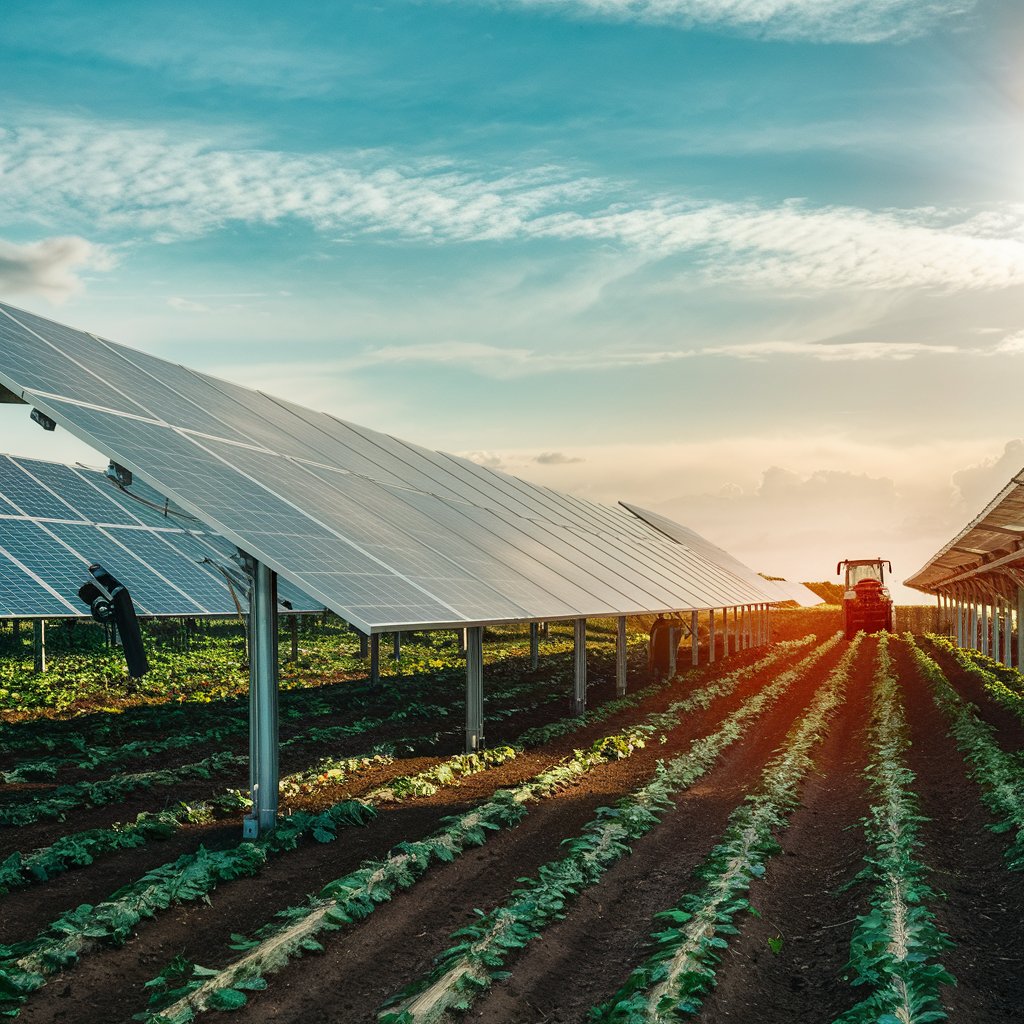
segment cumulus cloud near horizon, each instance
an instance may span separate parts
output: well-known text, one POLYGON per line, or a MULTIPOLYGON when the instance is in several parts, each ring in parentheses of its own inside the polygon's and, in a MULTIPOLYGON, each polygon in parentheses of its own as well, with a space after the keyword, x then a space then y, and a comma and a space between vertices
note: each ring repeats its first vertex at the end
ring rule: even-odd
POLYGON ((17 244, 0 239, 0 292, 8 294, 32 294, 41 296, 55 302, 62 302, 82 289, 81 272, 87 270, 108 270, 114 265, 113 257, 105 247, 96 245, 79 236, 49 237, 33 243, 17 244))

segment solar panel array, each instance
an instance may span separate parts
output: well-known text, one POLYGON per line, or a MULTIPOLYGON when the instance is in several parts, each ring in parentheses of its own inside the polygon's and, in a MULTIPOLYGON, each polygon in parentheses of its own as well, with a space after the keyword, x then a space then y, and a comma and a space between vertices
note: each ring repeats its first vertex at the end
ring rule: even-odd
POLYGON ((0 382, 82 439, 132 471, 209 526, 366 632, 504 622, 677 611, 767 602, 778 599, 752 579, 756 574, 711 545, 677 541, 627 510, 582 500, 254 391, 215 378, 0 304, 0 382))
MULTIPOLYGON (((139 614, 147 616, 204 616, 237 614, 237 608, 223 573, 203 562, 204 558, 231 568, 234 546, 213 534, 192 517, 179 517, 160 495, 140 482, 130 490, 149 505, 120 491, 98 470, 0 455, 0 618, 87 617, 90 611, 77 597, 78 588, 88 579, 88 565, 97 561, 128 587, 139 614)), ((283 583, 279 597, 302 611, 318 610, 316 603, 295 588, 283 583)), ((245 588, 235 589, 243 610, 247 610, 245 588)))
POLYGON ((795 581, 781 580, 770 580, 771 586, 780 592, 779 600, 793 602, 802 607, 814 607, 824 603, 823 599, 803 584, 795 581))

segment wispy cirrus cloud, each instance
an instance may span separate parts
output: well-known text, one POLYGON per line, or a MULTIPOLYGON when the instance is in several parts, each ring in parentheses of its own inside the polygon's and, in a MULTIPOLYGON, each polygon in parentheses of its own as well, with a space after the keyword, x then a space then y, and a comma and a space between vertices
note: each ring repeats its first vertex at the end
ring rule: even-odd
POLYGON ((24 293, 40 295, 54 301, 62 301, 81 289, 82 283, 79 274, 86 269, 109 270, 115 261, 109 250, 76 236, 48 238, 25 244, 17 244, 0 239, 0 291, 12 294, 24 293))
POLYGON ((747 361, 759 361, 781 358, 796 358, 825 363, 907 361, 912 359, 960 356, 975 358, 1024 353, 1024 343, 1020 344, 1011 336, 991 345, 979 347, 894 341, 863 341, 857 342, 771 341, 724 345, 710 345, 659 350, 635 350, 627 349, 548 352, 526 348, 501 347, 482 343, 456 341, 380 347, 367 350, 337 362, 332 368, 341 373, 383 366, 426 364, 456 367, 490 378, 505 379, 564 372, 602 372, 667 365, 700 358, 720 358, 747 361))
POLYGON ((554 12, 571 17, 638 22, 687 29, 700 28, 729 31, 767 39, 854 43, 861 44, 904 40, 918 36, 969 12, 976 6, 974 0, 496 0, 496 5, 507 8, 523 8, 554 12))
POLYGON ((329 238, 343 236, 436 245, 519 241, 579 243, 617 247, 651 262, 675 258, 680 276, 698 286, 729 281, 753 289, 805 292, 840 289, 956 291, 999 288, 1024 283, 1024 203, 982 210, 894 209, 875 211, 846 206, 814 206, 800 199, 776 204, 695 200, 685 196, 641 195, 624 183, 578 175, 564 168, 542 166, 494 176, 440 159, 404 161, 387 153, 294 154, 271 149, 231 148, 200 139, 179 141, 155 130, 59 121, 43 127, 0 130, 0 218, 30 215, 42 221, 89 224, 99 231, 166 242, 209 234, 231 224, 272 225, 307 223, 329 238))

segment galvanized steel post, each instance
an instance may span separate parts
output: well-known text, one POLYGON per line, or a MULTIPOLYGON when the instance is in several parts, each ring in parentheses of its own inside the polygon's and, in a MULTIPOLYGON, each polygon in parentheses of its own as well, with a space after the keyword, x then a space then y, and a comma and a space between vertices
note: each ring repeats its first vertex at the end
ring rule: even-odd
POLYGON ((480 625, 466 629, 466 753, 472 753, 483 749, 484 740, 483 703, 483 629, 480 625))
POLYGON ((1003 652, 1002 663, 1008 667, 1012 666, 1012 610, 1008 597, 1003 604, 1004 609, 1003 648, 1003 652))
POLYGON ((992 637, 991 641, 992 645, 991 655, 996 662, 1000 659, 1001 643, 1000 629, 1001 623, 1001 603, 998 596, 993 599, 992 610, 992 637))
POLYGON ((45 673, 47 669, 46 644, 46 623, 44 619, 34 619, 33 624, 34 672, 38 673, 45 673))
POLYGON ((617 618, 616 643, 616 696, 623 696, 627 693, 628 671, 626 617, 621 616, 617 618))
POLYGON ((699 639, 698 616, 697 610, 691 611, 691 622, 690 626, 691 636, 691 662, 693 666, 699 665, 699 639))
POLYGON ((1020 671, 1024 666, 1024 587, 1018 586, 1017 593, 1017 667, 1020 671))
POLYGON ((393 646, 393 659, 397 661, 401 658, 402 636, 401 632, 395 631, 392 636, 393 646))
POLYGON ((245 820, 244 834, 252 837, 274 828, 277 819, 279 776, 278 763, 278 610, 276 573, 263 563, 252 560, 252 589, 250 603, 251 640, 250 649, 250 786, 253 812, 245 820))
POLYGON ((674 678, 677 672, 677 661, 678 643, 677 628, 670 626, 668 630, 668 667, 667 674, 668 678, 674 678))
POLYGON ((375 633, 370 636, 370 680, 372 684, 378 684, 380 681, 380 634, 375 633))
POLYGON ((573 710, 574 714, 579 715, 584 713, 586 706, 586 684, 587 674, 586 651, 586 618, 576 618, 574 622, 574 677, 573 710))

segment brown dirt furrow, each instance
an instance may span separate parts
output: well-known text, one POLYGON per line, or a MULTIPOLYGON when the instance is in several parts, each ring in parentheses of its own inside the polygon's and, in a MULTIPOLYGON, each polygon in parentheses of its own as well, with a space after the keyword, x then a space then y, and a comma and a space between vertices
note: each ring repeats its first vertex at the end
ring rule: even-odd
MULTIPOLYGON (((756 787, 764 765, 846 647, 842 645, 834 656, 829 657, 781 703, 766 715, 743 740, 728 752, 718 766, 679 798, 677 806, 655 830, 634 844, 631 856, 618 862, 571 910, 566 919, 548 928, 543 937, 509 965, 512 978, 493 987, 473 1008, 479 1018, 500 1023, 541 1020, 555 1024, 583 1021, 590 1007, 610 997, 647 952, 655 914, 675 904, 680 895, 696 885, 692 873, 715 845, 736 805, 756 787)), ((735 1019, 796 1021, 800 1017, 761 1015, 762 1007, 754 1000, 756 1016, 735 1019)))
POLYGON ((919 673, 903 643, 893 645, 894 660, 904 691, 913 743, 907 761, 917 777, 915 784, 922 814, 931 819, 921 827, 924 846, 920 859, 932 869, 931 885, 946 897, 933 908, 940 926, 957 944, 943 955, 943 963, 957 979, 957 986, 945 989, 943 999, 952 1021, 968 1021, 972 1024, 1003 1024, 1020 1020, 1024 997, 1024 981, 1020 953, 1024 946, 1024 874, 1007 871, 1004 858, 1006 839, 987 829, 993 820, 981 803, 979 786, 968 778, 965 764, 948 732, 948 722, 933 702, 930 689, 919 673))
MULTIPOLYGON (((685 878, 712 845, 715 835, 773 749, 776 740, 806 704, 818 677, 798 684, 733 747, 711 773, 680 798, 677 808, 595 887, 577 903, 567 921, 553 926, 514 963, 513 986, 500 985, 475 1008, 472 1015, 491 1021, 578 1021, 592 1000, 577 989, 580 978, 603 978, 610 962, 631 962, 632 950, 646 934, 651 912, 661 905, 666 890, 685 878)), ((628 783, 599 799, 576 805, 571 816, 562 798, 537 813, 534 831, 513 830, 488 843, 495 867, 483 876, 472 862, 462 859, 438 871, 385 914, 379 911, 343 941, 332 942, 325 957, 293 964, 272 979, 269 992, 255 998, 239 1020, 320 1024, 339 1019, 355 1022, 374 1021, 381 1001, 430 967, 434 957, 450 944, 450 932, 473 918, 475 907, 487 908, 503 901, 519 876, 531 874, 540 864, 563 855, 560 839, 576 834, 599 806, 642 784, 650 776, 631 763, 628 783)), ((689 738, 709 732, 712 721, 687 730, 689 738)), ((824 659, 831 667, 838 653, 824 659)))
POLYGON ((1000 744, 1007 750, 1024 750, 1024 719, 988 693, 980 681, 960 666, 952 655, 921 639, 922 649, 939 664, 947 678, 961 696, 975 704, 981 717, 997 730, 1000 744))
POLYGON ((14 851, 26 852, 52 843, 57 839, 70 833, 88 829, 109 827, 112 823, 133 821, 140 812, 154 812, 175 807, 178 803, 204 800, 231 787, 246 788, 248 784, 243 776, 222 776, 211 779, 153 788, 147 791, 139 791, 125 800, 96 807, 79 807, 68 812, 64 820, 46 819, 22 826, 0 827, 0 860, 14 851))
POLYGON ((869 637, 863 644, 848 686, 846 701, 815 756, 815 768, 803 786, 800 804, 780 838, 781 851, 768 862, 765 876, 751 885, 750 898, 760 916, 744 915, 736 922, 742 933, 733 938, 717 971, 718 984, 706 1001, 699 1020, 714 1024, 742 1019, 767 1024, 831 1020, 858 1000, 843 980, 856 916, 867 909, 862 892, 845 887, 861 868, 865 846, 858 823, 869 809, 862 775, 867 759, 865 732, 870 720, 870 692, 878 640, 869 637), (782 940, 778 954, 773 952, 768 940, 782 940))
MULTIPOLYGON (((87 958, 64 978, 56 978, 30 1001, 21 1015, 26 1022, 74 1021, 79 1024, 128 1018, 146 1003, 142 985, 177 954, 206 963, 223 955, 231 932, 247 932, 268 921, 277 909, 303 902, 305 895, 358 866, 364 859, 382 857, 398 841, 427 835, 443 816, 457 813, 501 787, 527 778, 552 762, 554 746, 466 780, 455 790, 443 790, 433 797, 387 808, 370 828, 345 830, 335 844, 314 844, 270 862, 259 877, 221 886, 212 896, 212 904, 176 908, 140 929, 139 938, 123 948, 87 958), (110 977, 118 977, 117 993, 111 991, 110 977), (75 994, 70 1005, 63 992, 75 994)), ((480 902, 500 897, 519 874, 556 855, 560 838, 573 832, 592 815, 594 809, 628 791, 653 771, 656 760, 682 750, 692 737, 708 730, 743 699, 743 695, 768 680, 749 681, 741 692, 716 702, 709 711, 697 713, 669 735, 665 744, 656 744, 626 760, 600 767, 580 785, 536 807, 518 829, 495 834, 485 848, 431 872, 427 896, 422 883, 373 915, 368 924, 395 914, 428 920, 451 901, 451 923, 457 923, 470 909, 449 895, 468 888, 476 901, 475 884, 485 885, 480 902)), ((370 950, 371 963, 352 972, 361 981, 370 981, 381 972, 380 959, 389 958, 397 984, 410 963, 408 949, 384 949, 378 941, 365 939, 365 925, 350 942, 330 943, 328 956, 340 955, 342 977, 350 973, 344 963, 350 949, 370 950)), ((679 697, 685 682, 651 699, 641 712, 629 710, 627 721, 679 697)), ((414 937, 425 928, 399 925, 398 932, 414 937)), ((561 742, 569 749, 585 742, 578 734, 561 742)), ((614 722, 592 727, 597 736, 614 730, 614 722)), ((326 969, 325 960, 311 963, 318 975, 326 969)), ((743 663, 737 658, 724 663, 723 672, 743 663)), ((369 1001, 382 997, 375 987, 369 1001)), ((747 651, 743 658, 760 656, 747 651)))

